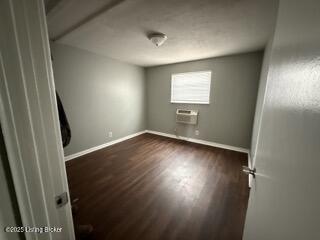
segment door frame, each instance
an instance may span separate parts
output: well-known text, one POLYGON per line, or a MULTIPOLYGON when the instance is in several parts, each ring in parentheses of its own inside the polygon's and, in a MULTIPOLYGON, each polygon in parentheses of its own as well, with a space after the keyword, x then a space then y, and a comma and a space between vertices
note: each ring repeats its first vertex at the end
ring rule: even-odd
POLYGON ((43 0, 3 0, 0 4, 1 21, 0 26, 0 121, 17 198, 21 219, 23 226, 36 227, 48 226, 53 227, 62 227, 62 233, 47 233, 43 234, 31 233, 25 233, 26 239, 49 239, 53 240, 64 239, 75 240, 70 201, 61 208, 56 207, 55 197, 64 192, 69 194, 60 129, 56 100, 47 27, 43 0))

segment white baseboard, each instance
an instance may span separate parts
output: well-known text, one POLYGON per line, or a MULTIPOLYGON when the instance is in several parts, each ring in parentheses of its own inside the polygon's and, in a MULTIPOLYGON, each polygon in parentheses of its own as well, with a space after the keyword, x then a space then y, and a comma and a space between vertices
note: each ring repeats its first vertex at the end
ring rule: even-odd
POLYGON ((146 132, 145 130, 144 130, 121 138, 116 140, 105 143, 101 145, 90 148, 77 153, 66 156, 65 157, 65 161, 68 161, 73 159, 84 155, 95 151, 101 149, 115 144, 129 139, 140 135, 146 132))
POLYGON ((164 133, 150 130, 146 130, 147 133, 163 136, 171 138, 178 139, 190 142, 206 145, 220 148, 224 149, 231 150, 244 153, 249 153, 249 149, 238 147, 231 146, 229 145, 212 142, 203 140, 179 136, 172 134, 164 133))

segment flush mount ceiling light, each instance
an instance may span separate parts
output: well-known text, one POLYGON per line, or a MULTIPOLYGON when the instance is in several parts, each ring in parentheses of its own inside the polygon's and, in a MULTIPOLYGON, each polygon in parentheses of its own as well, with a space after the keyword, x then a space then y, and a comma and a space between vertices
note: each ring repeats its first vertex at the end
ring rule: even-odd
POLYGON ((153 34, 149 34, 148 37, 150 41, 158 47, 162 45, 167 39, 168 38, 165 34, 161 33, 151 33, 153 34))

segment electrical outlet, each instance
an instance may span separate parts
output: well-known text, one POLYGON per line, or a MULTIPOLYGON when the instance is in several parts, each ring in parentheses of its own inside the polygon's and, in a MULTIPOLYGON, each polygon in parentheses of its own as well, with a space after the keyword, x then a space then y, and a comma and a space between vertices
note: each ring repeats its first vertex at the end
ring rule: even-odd
POLYGON ((200 133, 199 130, 195 130, 195 134, 197 137, 200 133))
POLYGON ((108 135, 110 138, 113 137, 113 133, 110 131, 108 134, 108 135))

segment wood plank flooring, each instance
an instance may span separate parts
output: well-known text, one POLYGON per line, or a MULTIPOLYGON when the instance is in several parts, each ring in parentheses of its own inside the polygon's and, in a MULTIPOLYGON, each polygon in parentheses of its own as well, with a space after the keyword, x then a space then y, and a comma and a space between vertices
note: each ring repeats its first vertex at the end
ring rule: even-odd
POLYGON ((79 198, 78 205, 79 209, 75 217, 76 222, 84 224, 91 223, 94 227, 94 235, 92 239, 101 240, 111 239, 144 240, 241 240, 242 236, 249 192, 247 176, 241 173, 241 165, 247 165, 247 158, 246 154, 182 141, 149 134, 144 134, 134 138, 86 155, 67 162, 67 172, 71 198, 79 198))

